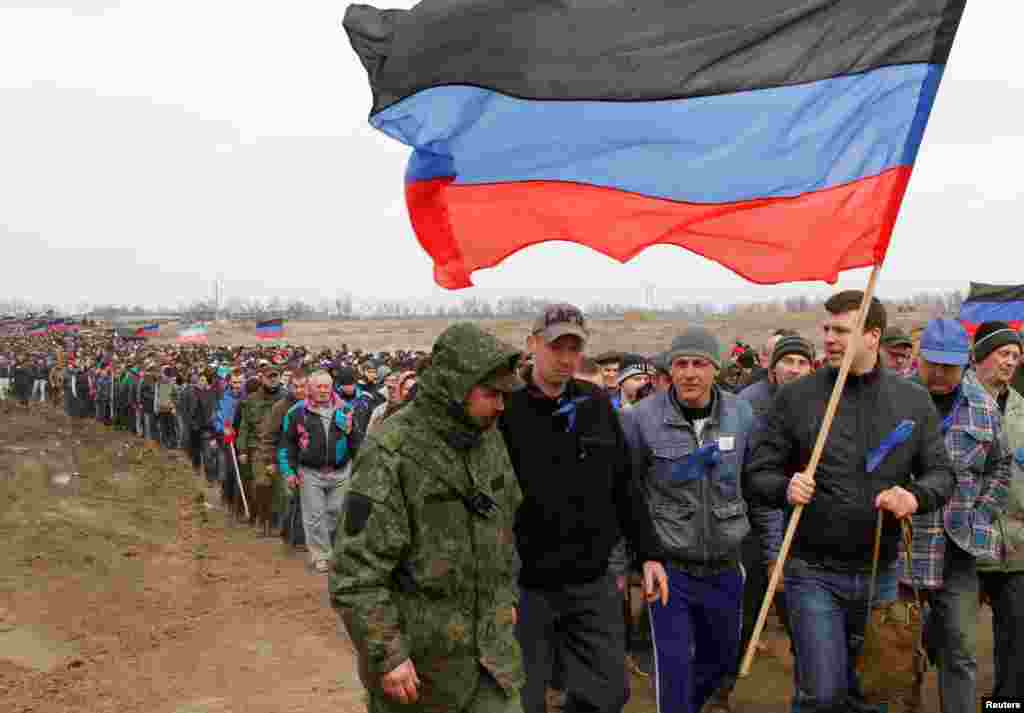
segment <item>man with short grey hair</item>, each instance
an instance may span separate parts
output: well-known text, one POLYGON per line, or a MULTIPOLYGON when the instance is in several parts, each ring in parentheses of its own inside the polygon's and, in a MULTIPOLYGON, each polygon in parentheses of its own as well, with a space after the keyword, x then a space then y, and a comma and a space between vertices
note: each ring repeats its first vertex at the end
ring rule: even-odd
POLYGON ((318 371, 310 377, 305 400, 297 402, 288 412, 283 421, 278 459, 280 473, 293 489, 300 488, 306 541, 312 566, 317 573, 328 573, 336 525, 351 475, 351 453, 348 439, 352 431, 352 412, 333 391, 333 379, 327 371, 318 371))

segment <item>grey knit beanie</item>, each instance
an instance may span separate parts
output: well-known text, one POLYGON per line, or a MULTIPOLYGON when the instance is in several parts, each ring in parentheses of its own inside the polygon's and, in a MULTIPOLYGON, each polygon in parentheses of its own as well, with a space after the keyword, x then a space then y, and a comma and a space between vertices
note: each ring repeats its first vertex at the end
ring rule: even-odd
POLYGON ((672 341, 671 345, 665 354, 665 360, 669 367, 677 359, 681 357, 694 357, 705 358, 712 362, 717 369, 721 369, 721 352, 720 345, 716 337, 709 330, 699 327, 694 327, 688 329, 672 341))

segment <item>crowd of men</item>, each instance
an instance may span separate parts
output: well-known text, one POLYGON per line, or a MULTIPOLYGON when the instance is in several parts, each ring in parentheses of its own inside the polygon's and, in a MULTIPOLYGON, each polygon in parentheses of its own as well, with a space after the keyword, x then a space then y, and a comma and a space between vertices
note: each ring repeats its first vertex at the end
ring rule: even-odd
POLYGON ((913 339, 890 326, 880 301, 870 301, 862 331, 856 323, 863 293, 847 290, 825 303, 820 352, 806 335, 779 329, 758 351, 739 343, 727 354, 711 331, 687 327, 657 354, 586 354, 590 332, 584 313, 570 304, 551 305, 538 315, 525 345, 509 345, 470 323, 452 325, 430 351, 381 354, 282 347, 151 346, 80 336, 70 351, 38 337, 0 344, 0 397, 24 403, 51 400, 73 418, 93 418, 168 448, 182 448, 233 513, 248 505, 254 523, 308 551, 310 570, 327 574, 331 598, 355 649, 370 710, 546 711, 553 688, 564 711, 620 712, 630 696, 629 670, 651 676, 661 713, 731 710, 740 657, 751 637, 793 508, 804 508, 773 605, 795 655, 793 711, 876 710, 863 699, 855 672, 869 610, 923 590, 928 604, 927 655, 937 671, 942 713, 976 709, 978 610, 986 602, 993 612, 995 696, 1024 697, 1024 399, 1012 380, 1021 378, 1022 335, 1001 322, 981 324, 972 339, 955 320, 935 319, 924 326, 916 359, 913 339), (806 473, 842 359, 851 351, 851 367, 818 468, 806 473), (632 578, 641 584, 650 636, 627 642, 631 618, 622 614, 632 578), (901 546, 900 521, 912 522, 911 551, 901 546), (875 554, 878 513, 885 522, 875 554), (910 556, 911 577, 900 562, 910 556))

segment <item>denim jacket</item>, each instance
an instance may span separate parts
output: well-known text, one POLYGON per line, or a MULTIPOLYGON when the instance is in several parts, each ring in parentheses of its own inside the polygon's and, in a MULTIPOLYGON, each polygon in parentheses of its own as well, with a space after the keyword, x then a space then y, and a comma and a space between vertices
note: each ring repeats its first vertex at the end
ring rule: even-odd
POLYGON ((740 544, 751 528, 751 520, 761 536, 763 555, 767 561, 776 558, 782 534, 781 511, 758 507, 752 508, 748 520, 748 505, 743 496, 741 479, 749 449, 749 441, 753 424, 753 413, 749 404, 714 386, 715 407, 699 439, 669 391, 653 395, 623 413, 624 430, 633 458, 634 478, 648 507, 660 552, 640 554, 684 567, 691 565, 710 567, 732 563, 738 559, 740 544))

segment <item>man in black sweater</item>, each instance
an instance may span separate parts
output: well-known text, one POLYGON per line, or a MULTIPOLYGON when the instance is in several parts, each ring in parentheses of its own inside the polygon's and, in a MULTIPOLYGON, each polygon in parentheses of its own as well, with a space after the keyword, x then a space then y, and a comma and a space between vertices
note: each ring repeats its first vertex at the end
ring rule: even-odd
POLYGON ((581 311, 569 304, 548 305, 534 323, 527 345, 535 364, 526 374, 527 388, 508 397, 500 424, 524 497, 516 518, 515 533, 521 564, 517 634, 522 650, 527 681, 522 691, 524 713, 543 713, 554 661, 559 663, 566 693, 565 711, 619 712, 629 696, 625 669, 625 634, 622 605, 625 572, 611 571, 610 558, 621 538, 647 519, 632 496, 629 454, 620 423, 604 389, 572 377, 579 369, 588 332, 581 311))

